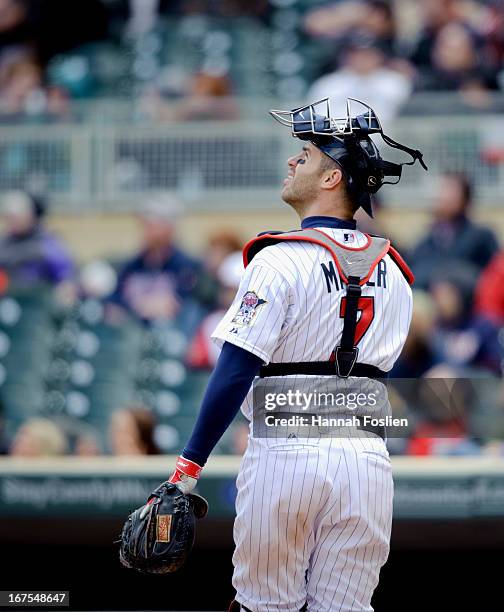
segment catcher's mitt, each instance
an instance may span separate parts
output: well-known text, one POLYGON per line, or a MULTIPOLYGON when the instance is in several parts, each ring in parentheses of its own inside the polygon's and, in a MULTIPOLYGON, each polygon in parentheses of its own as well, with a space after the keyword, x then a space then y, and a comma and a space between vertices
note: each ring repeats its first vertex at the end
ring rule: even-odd
POLYGON ((150 503, 134 511, 128 518, 122 530, 120 549, 120 561, 126 567, 135 569, 143 573, 160 574, 175 572, 184 564, 193 546, 195 534, 195 518, 202 518, 207 514, 208 508, 207 501, 199 495, 189 494, 185 495, 173 484, 165 482, 154 491, 149 498, 150 503))

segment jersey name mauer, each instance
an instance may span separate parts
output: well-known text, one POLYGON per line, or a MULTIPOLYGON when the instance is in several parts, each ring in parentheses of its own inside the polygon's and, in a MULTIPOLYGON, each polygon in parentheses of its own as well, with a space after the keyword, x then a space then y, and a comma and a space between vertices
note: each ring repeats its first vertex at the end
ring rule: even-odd
MULTIPOLYGON (((273 362, 328 361, 334 349, 340 342, 343 327, 346 289, 338 274, 335 264, 327 250, 315 244, 303 242, 287 242, 263 248, 254 258, 245 271, 235 300, 211 337, 221 346, 226 340, 259 356, 266 363, 273 362)), ((407 336, 412 314, 412 293, 407 281, 393 260, 387 254, 378 264, 369 280, 362 288, 356 334, 359 351, 359 361, 389 371, 399 356, 407 336)), ((358 256, 358 252, 351 251, 367 244, 366 236, 358 231, 328 228, 317 228, 348 248, 348 258, 358 256)))
MULTIPOLYGON (((330 294, 333 289, 340 291, 343 285, 337 271, 333 260, 331 260, 320 264, 326 281, 327 290, 330 294)), ((387 264, 385 258, 378 262, 376 270, 375 280, 370 280, 365 284, 370 287, 386 288, 387 264)))

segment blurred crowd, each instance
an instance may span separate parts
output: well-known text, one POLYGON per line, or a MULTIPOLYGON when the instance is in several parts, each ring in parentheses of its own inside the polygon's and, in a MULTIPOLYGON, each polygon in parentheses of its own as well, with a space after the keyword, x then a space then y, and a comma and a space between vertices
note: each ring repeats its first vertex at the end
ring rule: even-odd
MULTIPOLYGON (((431 223, 425 235, 405 254, 416 276, 413 321, 403 353, 390 375, 392 379, 471 381, 493 381, 498 396, 482 401, 481 392, 464 392, 464 402, 457 401, 458 410, 428 411, 426 402, 418 399, 426 393, 418 391, 412 398, 395 394, 395 410, 409 412, 413 424, 408 438, 391 446, 391 451, 412 454, 450 454, 504 452, 501 443, 492 439, 493 426, 503 418, 504 394, 499 390, 504 361, 504 253, 492 229, 474 222, 472 206, 475 196, 470 180, 464 174, 446 173, 441 179, 433 206, 431 223), (486 428, 480 425, 485 414, 486 428), (488 413, 490 403, 496 411, 488 413)), ((0 239, 0 289, 4 295, 15 295, 20 291, 39 292, 41 287, 52 286, 55 300, 65 309, 90 299, 102 304, 104 325, 119 328, 131 320, 159 334, 167 324, 172 324, 188 339, 181 360, 190 371, 211 371, 220 352, 210 341, 211 333, 234 298, 243 270, 241 251, 243 237, 225 229, 207 237, 201 260, 187 253, 177 238, 177 226, 184 210, 173 196, 160 196, 145 203, 138 214, 143 245, 128 261, 110 262, 103 260, 88 262, 79 269, 71 254, 71 249, 46 228, 47 205, 42 198, 21 191, 4 194, 2 208, 4 232, 0 239)), ((22 425, 4 450, 16 455, 37 454, 43 455, 75 453, 83 456, 107 452, 115 454, 152 454, 160 452, 155 440, 156 416, 147 405, 112 406, 107 439, 99 441, 91 432, 79 432, 71 444, 57 423, 39 414, 22 425)), ((235 430, 234 450, 243 449, 244 427, 235 430)))
MULTIPOLYGON (((12 329, 20 319, 18 314, 4 316, 11 299, 17 300, 32 296, 37 300, 37 308, 46 308, 40 296, 49 291, 55 310, 72 323, 73 313, 92 312, 84 317, 92 329, 119 330, 132 324, 152 331, 160 339, 166 330, 177 328, 168 341, 184 347, 183 353, 177 357, 185 369, 210 373, 220 353, 209 339, 211 333, 234 298, 243 270, 241 251, 243 240, 234 231, 222 229, 208 236, 203 259, 194 258, 177 243, 176 228, 184 210, 173 196, 157 196, 143 205, 136 218, 141 230, 141 248, 126 261, 92 260, 79 267, 74 260, 69 247, 45 226, 48 212, 45 199, 22 190, 3 194, 1 212, 3 232, 0 236, 0 308, 2 316, 0 344, 18 341, 20 352, 22 338, 5 336, 6 327, 12 329)), ((2 411, 12 400, 3 384, 16 376, 0 365, 0 430, 9 429, 9 417, 21 422, 14 436, 0 436, 0 449, 17 456, 46 456, 72 454, 87 456, 108 452, 114 454, 156 454, 161 452, 155 437, 163 433, 152 406, 135 403, 134 392, 126 406, 114 406, 112 398, 105 402, 105 409, 110 412, 107 435, 93 427, 76 423, 73 417, 87 411, 78 404, 70 410, 72 418, 55 418, 44 409, 24 422, 14 413, 15 407, 2 411)), ((150 369, 165 367, 167 373, 163 377, 169 386, 180 377, 171 360, 165 358, 150 369)), ((236 427, 229 444, 238 451, 243 450, 244 429, 236 427)), ((117 352, 122 345, 101 348, 106 358, 119 361, 125 358, 117 352)), ((92 366, 88 362, 80 376, 87 386, 93 376, 86 373, 92 366)), ((118 367, 125 370, 117 384, 131 376, 124 365, 118 367)), ((36 336, 25 349, 36 353, 36 336)), ((92 335, 91 344, 108 341, 106 332, 101 340, 92 335)), ((56 367, 61 369, 61 360, 48 355, 56 367)), ((9 354, 9 345, 0 348, 3 358, 9 354)), ((89 357, 96 352, 92 346, 82 353, 89 357)), ((173 398, 165 410, 172 413, 173 398)), ((26 385, 31 385, 27 371, 26 385)), ((148 359, 143 365, 150 367, 148 359)))
POLYGON ((236 96, 283 97, 314 100, 329 96, 338 108, 349 95, 367 100, 387 121, 416 100, 413 93, 438 92, 457 94, 461 105, 480 111, 501 108, 495 94, 504 88, 504 4, 499 0, 351 0, 306 3, 299 0, 274 0, 249 3, 240 0, 180 2, 161 0, 25 0, 0 0, 0 114, 10 118, 31 116, 58 119, 70 116, 70 99, 100 96, 90 64, 99 64, 96 72, 112 78, 121 70, 127 55, 132 61, 130 80, 138 84, 126 95, 138 98, 140 115, 160 120, 233 119, 239 114, 236 96), (260 73, 270 73, 268 89, 259 77, 254 91, 244 91, 236 75, 251 69, 242 59, 234 69, 231 38, 226 29, 226 20, 243 19, 270 33, 267 47, 257 61, 266 65, 253 68, 260 73), (199 66, 184 65, 171 54, 160 55, 162 36, 175 37, 173 22, 183 23, 189 45, 203 49, 199 66), (90 44, 106 44, 115 48, 119 59, 112 60, 75 53, 80 49, 90 50, 90 44), (198 17, 217 20, 215 30, 205 32, 198 17), (66 63, 59 62, 69 53, 66 63))
MULTIPOLYGON (((312 2, 297 0, 224 1, 198 0, 0 0, 0 116, 9 122, 41 117, 57 121, 73 117, 72 100, 102 95, 93 84, 85 54, 76 51, 105 43, 130 60, 139 85, 131 89, 141 118, 158 121, 231 120, 240 116, 239 96, 282 96, 293 104, 329 97, 337 114, 348 96, 367 101, 385 123, 419 103, 423 91, 456 95, 445 108, 441 97, 429 98, 427 112, 453 112, 459 103, 465 110, 502 110, 502 97, 493 95, 504 89, 504 2, 497 0, 348 0, 312 2), (238 69, 270 72, 272 88, 242 90, 233 67, 233 50, 228 24, 237 23, 257 24, 256 48, 245 45, 238 69), (169 52, 161 55, 163 37, 176 39, 173 23, 183 24, 186 43, 204 50, 200 66, 176 65, 169 52), (216 20, 216 28, 204 29, 201 16, 216 20)), ((441 177, 426 234, 408 251, 399 243, 416 276, 413 323, 402 355, 391 374, 392 378, 422 380, 497 380, 495 397, 485 396, 466 385, 457 397, 458 412, 429 410, 424 388, 412 398, 398 392, 393 398, 394 411, 410 414, 412 426, 409 437, 390 445, 393 452, 410 454, 504 454, 502 442, 492 439, 492 431, 504 436, 504 428, 489 426, 504 414, 504 391, 499 391, 504 359, 504 250, 493 230, 474 221, 473 204, 478 196, 470 177, 449 171, 441 177)), ((126 261, 95 260, 78 267, 69 246, 49 230, 46 222, 49 212, 44 198, 28 191, 7 192, 2 202, 3 233, 0 237, 0 317, 17 317, 14 304, 2 298, 48 289, 61 311, 71 313, 81 304, 89 304, 106 327, 119 328, 131 320, 156 335, 173 325, 187 341, 180 361, 189 371, 209 373, 219 355, 209 336, 235 295, 243 269, 240 252, 245 238, 226 228, 208 237, 200 259, 187 252, 177 236, 177 227, 185 211, 178 200, 164 195, 144 203, 137 216, 142 238, 141 248, 126 261)), ((105 436, 85 427, 72 430, 44 413, 30 417, 0 442, 0 451, 20 456, 123 454, 155 454, 163 451, 156 436, 160 426, 150 405, 136 401, 112 406, 105 436)), ((98 55, 94 62, 108 78, 120 69, 114 60, 110 65, 98 55)), ((231 446, 238 452, 244 447, 244 428, 237 427, 231 446)), ((8 402, 0 362, 0 415, 8 402)), ((9 352, 8 339, 0 334, 0 359, 9 352)), ((85 410, 78 403, 75 414, 85 410)))
POLYGON ((328 95, 341 105, 348 96, 364 99, 386 120, 394 117, 413 94, 423 92, 459 93, 462 101, 481 110, 492 105, 492 93, 502 89, 504 50, 504 5, 500 1, 472 2, 457 0, 421 0, 417 2, 388 2, 384 0, 372 0, 360 1, 346 0, 315 9, 306 16, 305 27, 308 34, 318 39, 330 39, 336 46, 336 69, 321 76, 312 86, 307 97, 315 100, 328 95))

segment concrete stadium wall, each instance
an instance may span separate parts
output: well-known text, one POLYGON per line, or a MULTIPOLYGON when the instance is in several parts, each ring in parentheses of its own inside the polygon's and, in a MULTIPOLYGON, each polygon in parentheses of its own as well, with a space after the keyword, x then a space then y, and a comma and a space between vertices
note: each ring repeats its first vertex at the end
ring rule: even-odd
MULTIPOLYGON (((80 261, 85 261, 99 257, 121 258, 133 252, 140 244, 139 227, 134 214, 119 214, 87 215, 56 215, 49 220, 49 226, 67 241, 76 258, 80 261)), ((269 229, 286 230, 298 227, 298 217, 289 209, 281 210, 281 205, 274 204, 272 212, 202 212, 189 214, 180 222, 178 233, 180 242, 191 252, 202 255, 208 235, 220 229, 234 230, 245 242, 259 232, 269 229)), ((388 209, 379 216, 380 227, 375 231, 389 236, 403 246, 411 246, 422 234, 429 223, 429 213, 425 211, 417 211, 394 209, 388 209)), ((476 219, 492 227, 504 244, 504 213, 497 209, 484 209, 474 211, 476 219)))

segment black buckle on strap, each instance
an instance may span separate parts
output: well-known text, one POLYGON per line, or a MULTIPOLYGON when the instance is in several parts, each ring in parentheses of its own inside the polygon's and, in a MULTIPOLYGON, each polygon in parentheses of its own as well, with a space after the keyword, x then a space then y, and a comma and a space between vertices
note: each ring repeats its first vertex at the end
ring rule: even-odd
POLYGON ((356 347, 350 350, 345 350, 340 346, 336 347, 335 362, 335 367, 337 375, 343 378, 347 378, 349 377, 358 357, 359 349, 356 347))
POLYGON ((346 295, 348 296, 357 297, 357 298, 361 296, 361 294, 362 290, 360 285, 359 284, 359 280, 361 280, 357 277, 353 277, 351 276, 348 280, 346 295))

